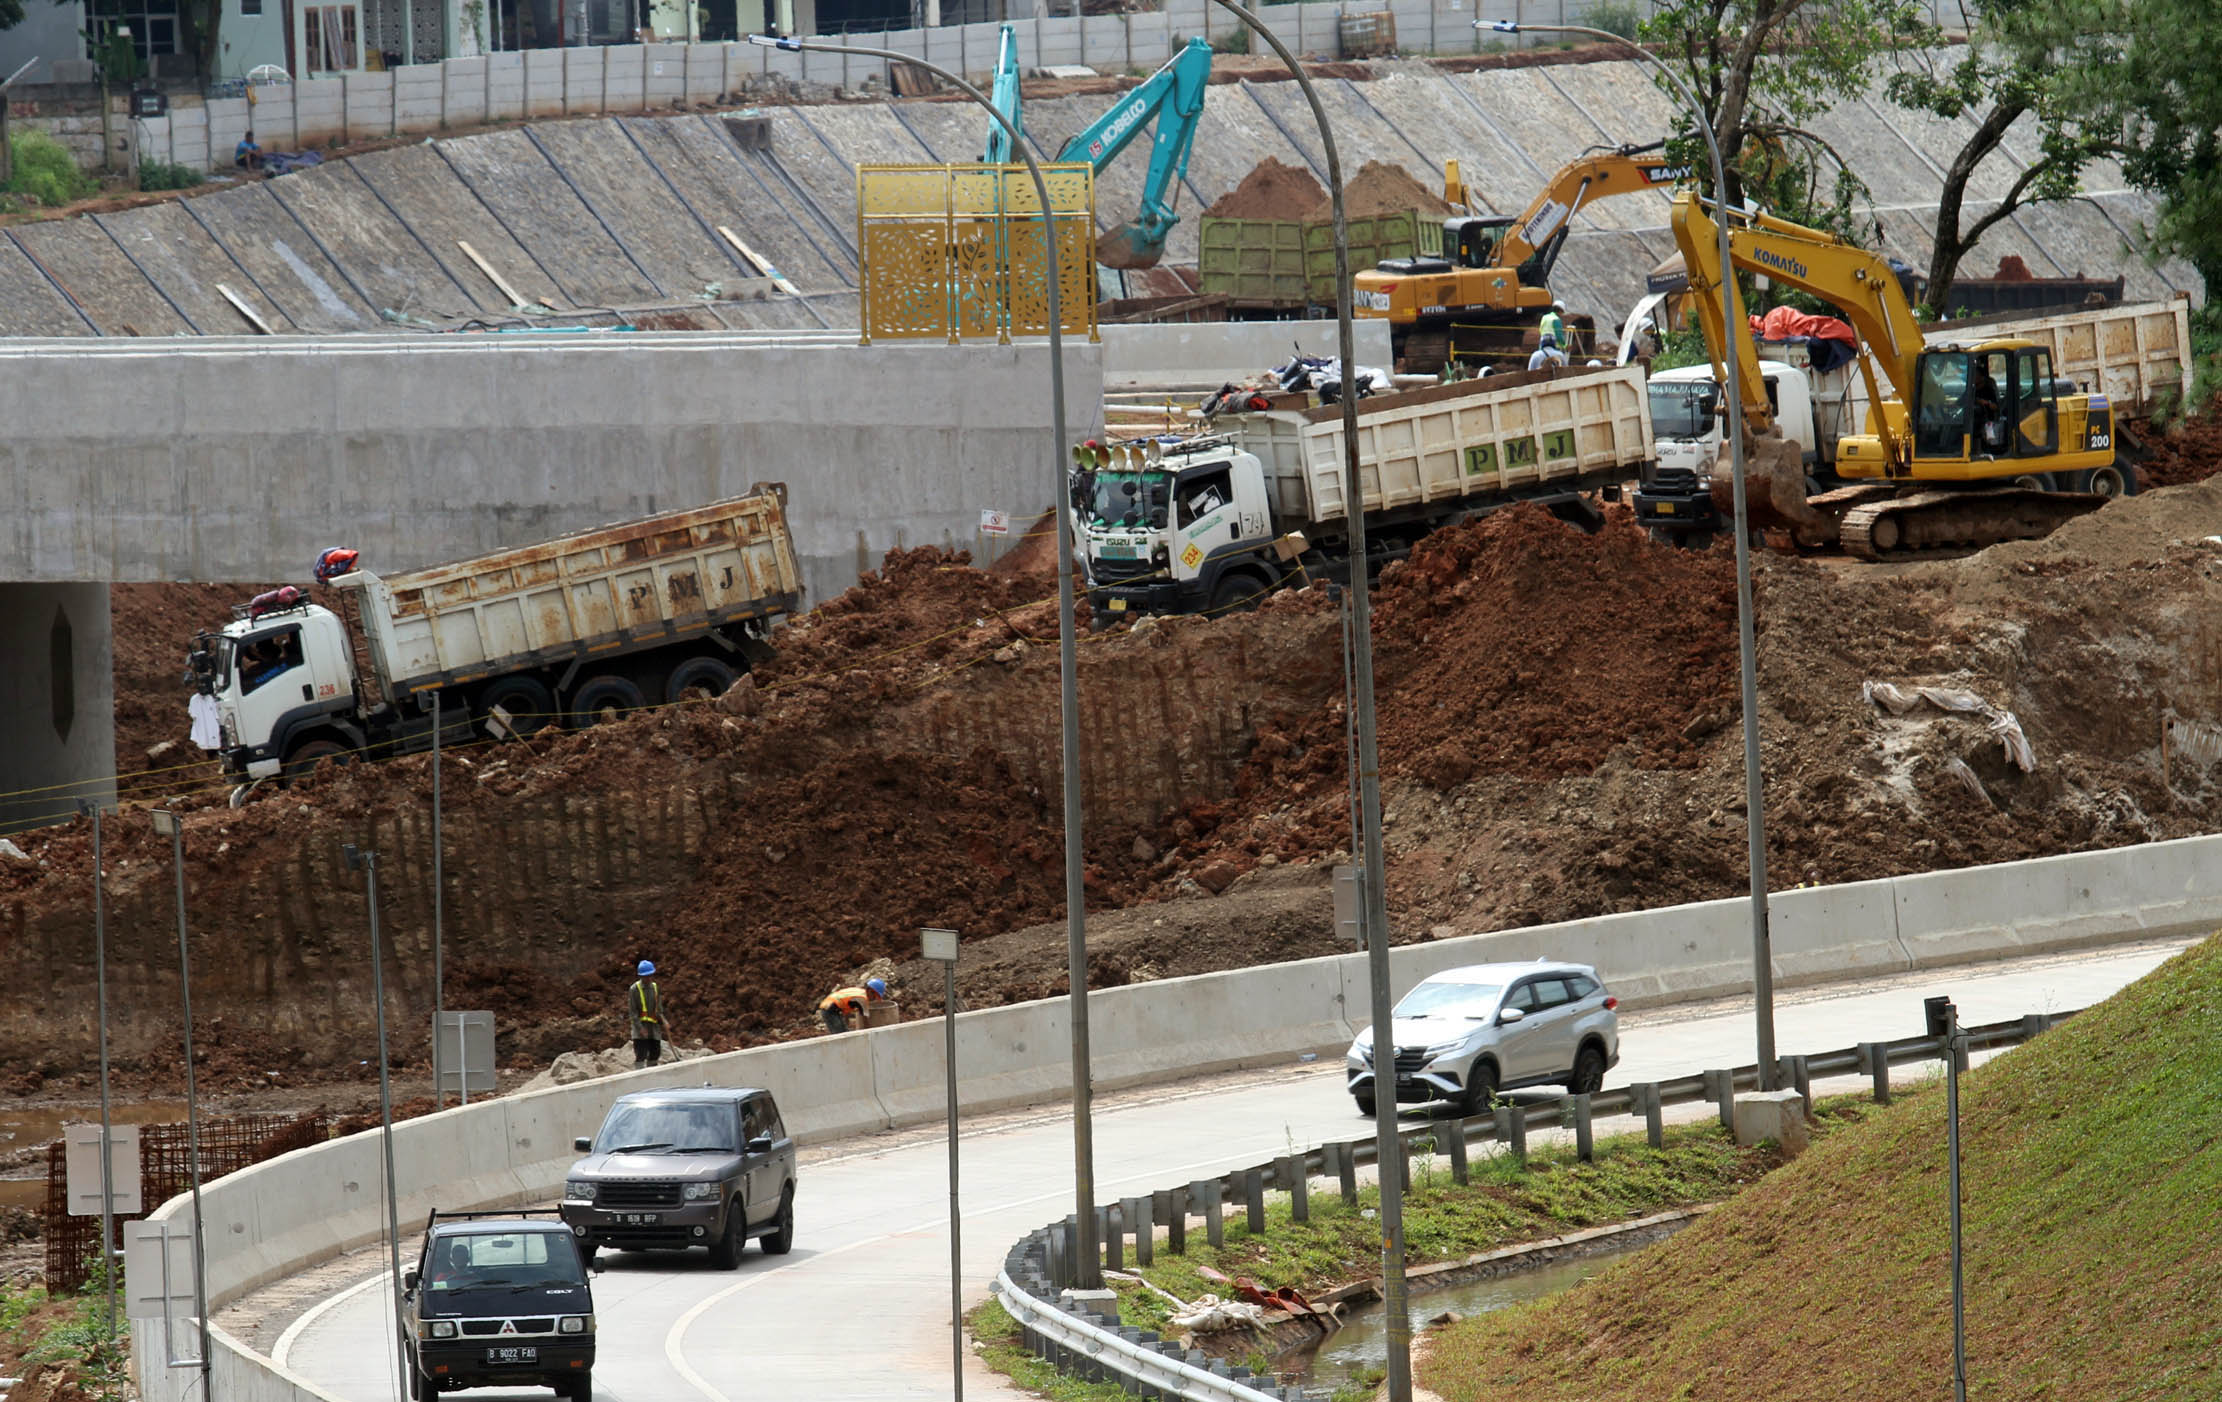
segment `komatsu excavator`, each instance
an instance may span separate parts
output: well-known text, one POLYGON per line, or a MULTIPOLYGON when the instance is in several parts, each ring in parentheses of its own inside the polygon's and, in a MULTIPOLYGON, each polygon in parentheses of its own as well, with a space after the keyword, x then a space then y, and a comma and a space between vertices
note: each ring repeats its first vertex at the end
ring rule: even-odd
MULTIPOLYGON (((1722 323, 1719 226, 1696 194, 1685 192, 1675 198, 1671 220, 1717 381, 1724 377, 1726 356, 1737 357, 1747 461, 1746 497, 1753 527, 1787 530, 1802 547, 1839 544, 1852 555, 1872 561, 1968 550, 2003 541, 2043 537, 2065 521, 2136 489, 2134 466, 2117 458, 2110 400, 2055 379, 2050 349, 2026 339, 1995 339, 1928 346, 1898 278, 1884 257, 1815 230, 1761 213, 1731 215, 1729 256, 1734 270, 1757 274, 1832 303, 1859 337, 1858 369, 1867 395, 1865 433, 1838 439, 1833 474, 1811 484, 1799 445, 1778 431, 1752 335, 1722 323)), ((1716 471, 1709 483, 1649 481, 1638 495, 1638 517, 1680 491, 1691 500, 1682 518, 1708 506, 1724 521, 1734 509, 1729 474, 1716 471)))
MULTIPOLYGON (((1212 49, 1203 38, 1193 38, 1151 77, 1124 94, 1096 120, 1067 142, 1057 159, 1062 162, 1087 162, 1099 172, 1122 154, 1143 130, 1154 127, 1149 164, 1136 217, 1104 233, 1097 242, 1097 261, 1107 268, 1130 269, 1152 268, 1160 261, 1168 237, 1179 216, 1172 206, 1188 162, 1212 67, 1212 49)), ((990 100, 1014 128, 1021 126, 1018 46, 1014 27, 1003 26, 990 100)), ((984 152, 985 162, 1001 164, 1012 161, 1009 135, 1000 122, 991 125, 984 152)))
MULTIPOLYGON (((1657 155, 1664 143, 1591 150, 1560 169, 1525 211, 1516 217, 1456 215, 1445 220, 1442 257, 1388 260, 1352 278, 1355 316, 1389 320, 1396 355, 1405 368, 1420 374, 1440 368, 1453 355, 1508 355, 1520 350, 1523 329, 1554 302, 1547 282, 1578 212, 1598 199, 1670 186, 1690 176, 1690 168, 1657 155)), ((1453 172, 1446 193, 1463 192, 1453 172)))

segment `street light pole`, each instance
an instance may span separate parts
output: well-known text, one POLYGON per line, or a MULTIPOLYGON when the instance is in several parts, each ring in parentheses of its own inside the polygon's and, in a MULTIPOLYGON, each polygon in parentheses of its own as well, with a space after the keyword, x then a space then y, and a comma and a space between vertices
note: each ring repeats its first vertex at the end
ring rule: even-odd
POLYGON ((1101 1288, 1101 1252, 1095 1224, 1092 1137, 1092 1089, 1087 992, 1082 821, 1079 770, 1076 637, 1074 632, 1073 535, 1063 461, 1068 444, 1063 370, 1061 289, 1055 222, 1046 182, 1019 129, 979 90, 955 73, 915 56, 885 49, 818 44, 794 38, 750 35, 749 42, 760 47, 847 54, 915 65, 946 82, 989 114, 1009 137, 1011 147, 1028 168, 1040 205, 1046 265, 1046 297, 1052 406, 1054 504, 1059 524, 1058 577, 1063 806, 1075 1160, 1075 1267, 1080 1288, 1101 1288))
POLYGON ((1393 1076, 1394 1044, 1379 765, 1372 652, 1367 532, 1358 447, 1356 357, 1349 247, 1342 175, 1334 136, 1323 107, 1302 65, 1272 29, 1236 0, 1214 1, 1265 41, 1291 73, 1310 108, 1320 133, 1327 171, 1334 239, 1338 349, 1343 375, 1341 397, 1345 497, 1349 535, 1350 677, 1357 756, 1360 833, 1360 908, 1368 958, 1371 1018, 1377 1039, 1388 1038, 1388 1060, 1383 1063, 1377 1044, 1375 1114, 1386 1352, 1386 1385, 1389 1402, 1408 1402, 1412 1395, 1409 1315, 1403 1218, 1403 1188, 1393 1076), (1390 1068, 1386 1094, 1382 1093, 1381 1069, 1390 1068))
POLYGON ((195 1307, 199 1336, 199 1364, 202 1377, 204 1402, 211 1402, 212 1364, 207 1304, 199 1124, 190 996, 190 968, 183 865, 182 820, 173 810, 157 808, 149 812, 156 831, 172 839, 180 962, 184 1060, 188 1115, 188 1165, 191 1184, 193 1228, 193 1276, 195 1307))
POLYGON ((377 881, 378 852, 344 844, 341 851, 348 869, 366 872, 376 1018, 390 1280, 390 1306, 395 1320, 398 1360, 404 1374, 404 1393, 414 1393, 405 1374, 409 1366, 406 1349, 398 1343, 406 1327, 398 1243, 397 1190, 392 1132, 392 1115, 385 1008, 386 988, 383 977, 377 881))
MULTIPOLYGON (((1739 360, 1732 347, 1722 347, 1726 411, 1722 429, 1731 454, 1739 655, 1747 812, 1747 852, 1753 938, 1753 968, 1758 1076, 1761 1090, 1775 1090, 1779 1082, 1774 1033, 1772 971, 1755 657, 1755 636, 1739 360)), ((1708 148, 1716 198, 1723 326, 1730 337, 1746 334, 1739 304, 1725 200, 1725 165, 1716 134, 1694 92, 1665 62, 1627 38, 1587 26, 1527 24, 1500 20, 1473 24, 1507 34, 1528 31, 1580 35, 1622 47, 1658 72, 1682 99, 1708 148)))
POLYGON ((959 952, 959 935, 951 929, 928 928, 921 931, 923 957, 942 964, 945 975, 945 1061, 952 1310, 953 1402, 963 1402, 963 1360, 961 1230, 959 1186, 959 1102, 956 1063, 956 968, 959 952))
MULTIPOLYGON (((105 973, 105 916, 102 817, 102 806, 96 802, 82 802, 80 806, 91 818, 94 897, 97 1013, 99 1050, 101 1136, 102 1236, 101 1258, 106 1300, 106 1332, 112 1343, 116 1333, 115 1240, 113 1226, 114 1184, 108 1024, 105 973)), ((4 101, 4 90, 0 90, 0 101, 4 101)))

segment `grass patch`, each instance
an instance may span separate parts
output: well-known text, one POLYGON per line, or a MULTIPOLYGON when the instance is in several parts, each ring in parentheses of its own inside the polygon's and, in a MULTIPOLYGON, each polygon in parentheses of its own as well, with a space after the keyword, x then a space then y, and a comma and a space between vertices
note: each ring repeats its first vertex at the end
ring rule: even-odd
POLYGON ((66 148, 40 131, 29 129, 10 134, 13 173, 4 190, 48 207, 60 207, 98 192, 98 181, 78 169, 74 158, 66 148))
MULTIPOLYGON (((1755 1181, 1780 1162, 1773 1148, 1740 1149, 1715 1121, 1667 1127, 1663 1148, 1653 1150, 1640 1133, 1599 1139, 1592 1164, 1577 1161, 1571 1145, 1531 1153, 1526 1163, 1477 1143, 1466 1186, 1452 1180, 1447 1154, 1421 1152, 1413 1160, 1412 1189, 1405 1197, 1406 1258, 1414 1266, 1456 1259, 1525 1242, 1723 1199, 1755 1181)), ((1184 1300, 1226 1290, 1201 1276, 1203 1266, 1229 1276, 1249 1276, 1268 1289, 1288 1286, 1311 1294, 1379 1273, 1378 1188, 1362 1187, 1355 1206, 1315 1183, 1308 1222, 1294 1222, 1286 1194, 1268 1196, 1266 1231, 1252 1235, 1238 1207, 1228 1215, 1224 1246, 1212 1249, 1192 1227, 1184 1256, 1160 1250, 1144 1277, 1184 1300)), ((1163 1330, 1172 1307, 1163 1297, 1135 1286, 1119 1290, 1123 1322, 1163 1330)), ((1836 1133, 1866 1113, 1865 1102, 1849 1097, 1824 1104, 1815 1137, 1836 1133)))
POLYGON ((50 1297, 44 1286, 0 1284, 0 1370, 15 1376, 44 1365, 60 1365, 75 1392, 90 1402, 117 1402, 136 1395, 129 1378, 130 1335, 127 1322, 119 1315, 116 1341, 106 1338, 104 1286, 98 1276, 77 1294, 50 1297))
POLYGON ((991 1298, 966 1315, 966 1326, 983 1361, 995 1371, 1011 1378, 1018 1385, 1057 1402, 1129 1402, 1130 1395, 1116 1384, 1083 1381, 1060 1374, 1053 1365, 1026 1350, 1018 1323, 996 1300, 991 1298))
MULTIPOLYGON (((1983 1065, 1962 1080, 1969 1395, 1986 1399, 2212 1400, 2222 1353, 2222 975, 2222 943, 2213 938, 2035 1042, 1983 1065)), ((1554 1298, 1451 1327, 1435 1339, 1420 1380, 1453 1402, 1609 1402, 1691 1397, 1713 1402, 1843 1402, 1947 1392, 1951 1375, 1944 1097, 1931 1090, 1870 1114, 1857 1132, 1837 1134, 1663 1246, 1554 1298)))
POLYGON ((139 168, 139 189, 143 191, 162 191, 194 188, 206 183, 206 178, 200 171, 186 165, 142 159, 139 168))

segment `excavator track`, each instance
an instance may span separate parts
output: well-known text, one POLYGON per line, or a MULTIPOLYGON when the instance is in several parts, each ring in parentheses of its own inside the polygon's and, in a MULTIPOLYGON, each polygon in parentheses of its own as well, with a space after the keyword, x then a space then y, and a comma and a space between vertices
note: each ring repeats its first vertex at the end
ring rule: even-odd
POLYGON ((1852 505, 1839 520, 1839 538, 1843 548, 1854 557, 1872 561, 1902 560, 1962 554, 2006 541, 2044 538, 2068 520, 2101 508, 2110 499, 2096 494, 2047 492, 2017 488, 1931 491, 1852 505))

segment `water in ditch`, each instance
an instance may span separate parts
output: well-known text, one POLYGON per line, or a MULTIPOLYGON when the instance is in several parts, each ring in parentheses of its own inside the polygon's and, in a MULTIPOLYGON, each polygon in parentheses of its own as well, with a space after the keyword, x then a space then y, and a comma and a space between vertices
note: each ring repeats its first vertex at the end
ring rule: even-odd
MULTIPOLYGON (((0 1108, 0 1206, 44 1207, 46 1191, 46 1161, 43 1145, 62 1136, 66 1124, 80 1122, 97 1123, 100 1114, 97 1102, 82 1104, 18 1104, 0 1108)), ((151 1124, 180 1122, 187 1116, 184 1101, 118 1099, 112 1103, 111 1116, 113 1123, 151 1124)))
MULTIPOLYGON (((1412 1294, 1407 1306, 1415 1338, 1427 1325, 1427 1321, 1447 1311, 1469 1317, 1567 1290, 1643 1247, 1636 1244, 1616 1251, 1601 1251, 1515 1273, 1412 1294)), ((1347 1313, 1342 1327, 1304 1358, 1282 1359, 1281 1376, 1323 1392, 1335 1388, 1357 1376, 1384 1368, 1386 1355, 1386 1315, 1378 1300, 1347 1313)))

